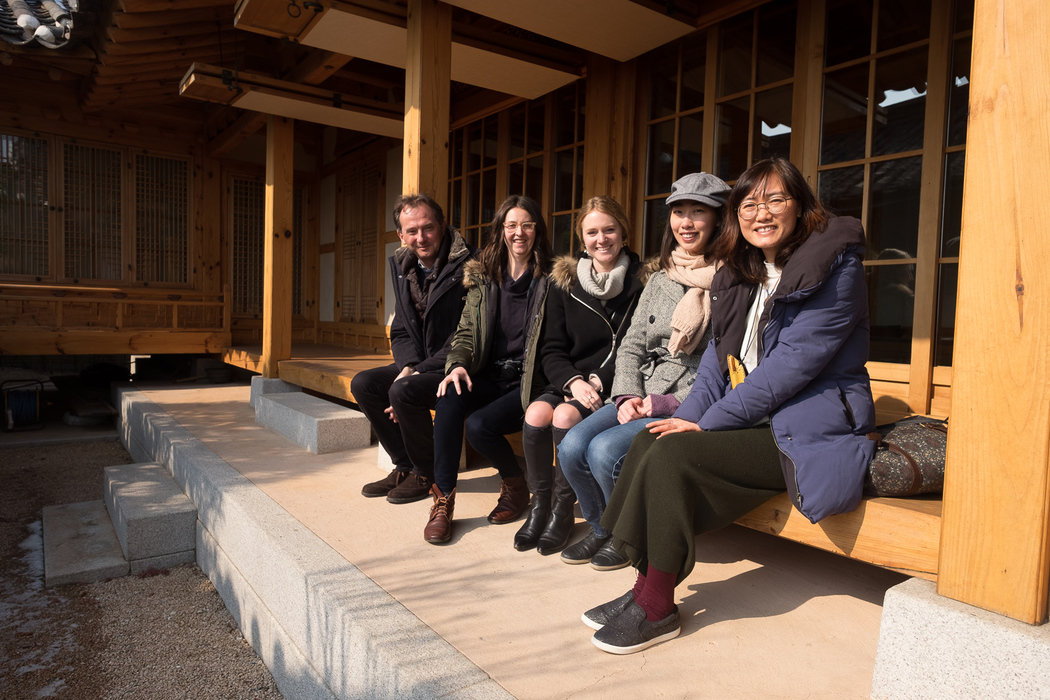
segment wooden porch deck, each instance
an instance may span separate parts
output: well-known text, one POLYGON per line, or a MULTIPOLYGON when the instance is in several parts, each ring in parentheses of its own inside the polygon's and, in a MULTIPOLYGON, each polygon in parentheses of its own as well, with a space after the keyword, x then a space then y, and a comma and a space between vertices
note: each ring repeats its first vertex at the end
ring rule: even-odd
MULTIPOLYGON (((278 362, 280 379, 316 392, 349 401, 353 401, 350 385, 353 378, 359 371, 389 364, 393 361, 392 355, 326 345, 306 343, 292 343, 292 358, 278 362)), ((261 372, 262 351, 261 345, 225 347, 221 356, 225 363, 255 372, 261 372)))

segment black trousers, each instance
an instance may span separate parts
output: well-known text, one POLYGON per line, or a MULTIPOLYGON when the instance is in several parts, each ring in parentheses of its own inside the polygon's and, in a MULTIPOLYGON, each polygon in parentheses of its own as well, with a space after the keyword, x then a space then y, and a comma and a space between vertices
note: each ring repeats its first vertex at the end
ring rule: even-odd
POLYGON ((399 370, 395 364, 359 372, 351 381, 351 392, 360 409, 368 419, 380 443, 390 456, 397 470, 412 471, 433 481, 434 474, 434 453, 433 424, 430 412, 435 406, 437 388, 443 378, 441 371, 428 372, 409 376, 394 382, 399 370), (383 411, 392 406, 398 419, 397 424, 383 411))

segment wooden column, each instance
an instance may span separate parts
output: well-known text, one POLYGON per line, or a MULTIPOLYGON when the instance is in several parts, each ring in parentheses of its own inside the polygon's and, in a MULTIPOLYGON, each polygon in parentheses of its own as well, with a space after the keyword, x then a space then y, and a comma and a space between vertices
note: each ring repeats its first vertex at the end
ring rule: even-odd
POLYGON ((444 203, 447 197, 451 43, 451 7, 435 0, 408 0, 407 45, 403 185, 403 193, 429 193, 438 203, 444 203))
POLYGON ((275 379, 278 375, 278 362, 291 356, 293 253, 292 222, 293 210, 293 145, 294 123, 292 119, 270 115, 267 120, 267 141, 265 197, 263 329, 261 372, 264 377, 275 379))
POLYGON ((588 73, 586 85, 586 102, 588 113, 601 116, 587 121, 584 137, 585 166, 583 176, 583 202, 593 195, 609 195, 622 204, 630 217, 631 203, 631 176, 633 172, 633 138, 637 65, 635 61, 622 63, 593 54, 588 57, 588 73))
POLYGON ((1050 59, 1045 38, 1050 34, 1050 3, 1019 0, 977 0, 975 5, 957 317, 950 428, 937 591, 944 595, 1033 624, 1046 620, 1050 537, 1050 482, 1048 478, 1048 446, 1050 442, 1050 235, 1046 235, 1047 185, 1050 180, 1050 94, 1044 87, 1050 79, 1050 59))

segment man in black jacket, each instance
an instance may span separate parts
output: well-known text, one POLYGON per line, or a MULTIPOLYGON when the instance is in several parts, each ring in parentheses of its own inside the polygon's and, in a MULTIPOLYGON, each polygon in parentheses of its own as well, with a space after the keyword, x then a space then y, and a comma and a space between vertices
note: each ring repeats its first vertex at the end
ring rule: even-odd
POLYGON ((442 208, 427 194, 399 196, 392 214, 402 246, 388 259, 395 300, 395 314, 389 330, 394 364, 361 372, 352 379, 351 393, 396 467, 382 480, 364 485, 362 492, 365 497, 386 496, 391 503, 407 503, 427 498, 433 479, 433 427, 430 411, 435 405, 437 388, 444 376, 445 359, 464 306, 463 264, 478 253, 452 227, 446 225, 442 208))

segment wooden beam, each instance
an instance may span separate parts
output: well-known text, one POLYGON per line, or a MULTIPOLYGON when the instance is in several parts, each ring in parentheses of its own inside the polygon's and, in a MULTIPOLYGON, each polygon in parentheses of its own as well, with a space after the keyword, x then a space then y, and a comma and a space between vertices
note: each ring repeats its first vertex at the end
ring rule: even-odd
POLYGON ((278 376, 278 362, 291 357, 292 304, 293 210, 293 171, 294 120, 270 115, 267 120, 264 251, 263 346, 262 375, 271 379, 278 376))
POLYGON ((176 10, 221 7, 227 7, 231 5, 230 0, 119 0, 119 9, 126 13, 151 13, 176 10))
POLYGON ((113 16, 113 25, 121 29, 136 29, 162 27, 190 23, 224 21, 232 21, 233 13, 233 3, 226 3, 220 6, 194 9, 163 9, 153 12, 138 12, 134 13, 116 12, 113 16))
POLYGON ((1001 0, 975 1, 963 204, 956 334, 938 588, 940 594, 1032 624, 1046 620, 1050 537, 1050 480, 1047 475, 1050 434, 1050 239, 1044 232, 1045 184, 1050 178, 1050 92, 1030 87, 1050 80, 1045 37, 1050 35, 1050 4, 1001 0))
POLYGON ((174 331, 168 330, 146 331, 95 330, 43 331, 15 330, 6 327, 0 335, 0 355, 72 355, 95 354, 177 354, 218 353, 231 343, 229 332, 203 331, 174 331))
POLYGON ((215 158, 234 149, 250 136, 258 132, 266 123, 266 115, 255 112, 245 112, 219 134, 208 142, 206 152, 208 157, 215 158))
POLYGON ((446 201, 449 155, 448 146, 451 54, 451 7, 435 0, 409 0, 407 27, 407 59, 405 96, 403 193, 426 192, 439 202, 446 201))

